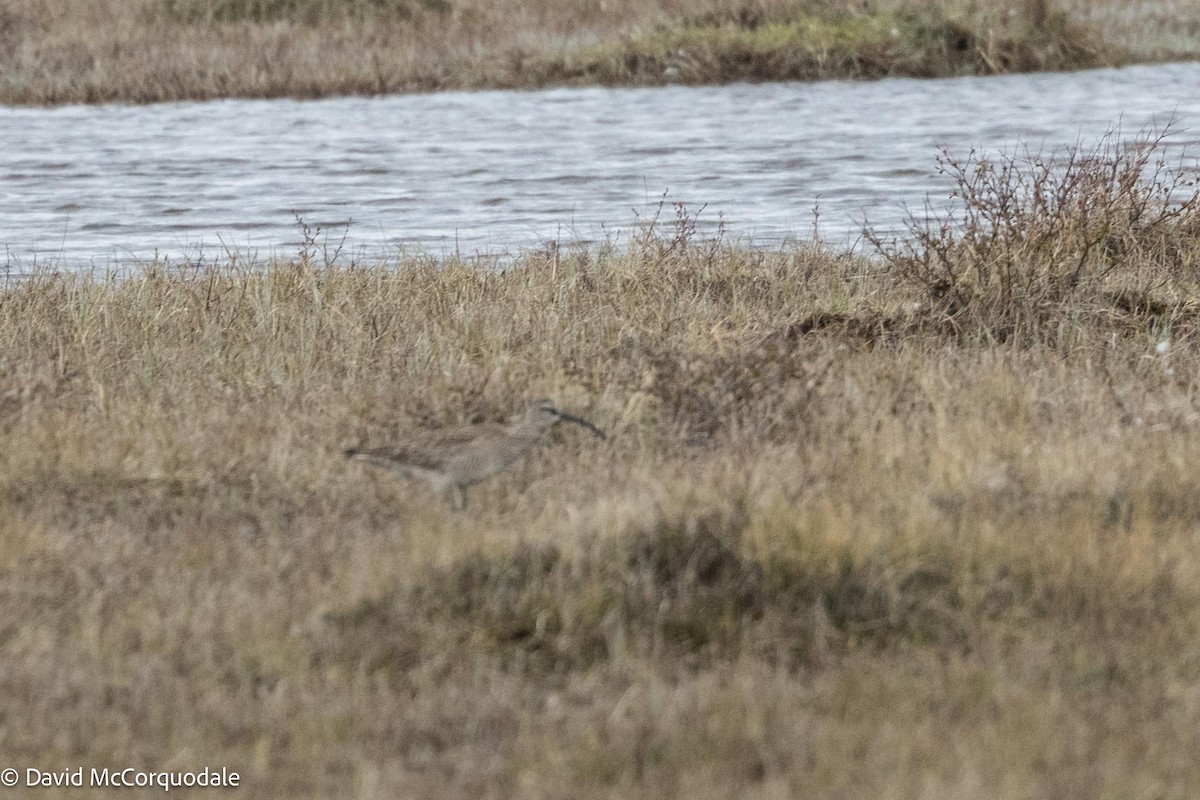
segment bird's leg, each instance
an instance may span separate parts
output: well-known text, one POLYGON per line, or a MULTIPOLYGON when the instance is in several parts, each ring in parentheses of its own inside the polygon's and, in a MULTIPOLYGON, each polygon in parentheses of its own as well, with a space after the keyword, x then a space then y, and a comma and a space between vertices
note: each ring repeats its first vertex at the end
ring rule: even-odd
POLYGON ((466 509, 467 505, 467 496, 466 487, 457 485, 450 487, 451 501, 453 510, 458 511, 462 511, 466 509))

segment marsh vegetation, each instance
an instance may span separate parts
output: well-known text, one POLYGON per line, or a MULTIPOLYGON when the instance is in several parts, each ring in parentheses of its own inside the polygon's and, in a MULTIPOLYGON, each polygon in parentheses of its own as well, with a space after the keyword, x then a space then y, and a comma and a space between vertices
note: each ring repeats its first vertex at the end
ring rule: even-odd
POLYGON ((936 76, 1067 69, 1197 56, 1200 51, 1200 13, 1186 3, 1064 0, 983 0, 882 0, 866 3, 832 0, 737 0, 536 2, 465 0, 91 0, 10 0, 0 11, 0 103, 140 102, 227 97, 307 97, 447 89, 528 88, 555 85, 659 85, 795 79, 936 76))
POLYGON ((222 765, 241 770, 247 796, 775 797, 790 796, 1184 797, 1199 781, 1200 557, 1196 547, 1200 412, 1197 293, 1200 288, 1200 213, 1193 185, 1159 169, 1153 142, 1127 147, 1114 142, 1045 160, 1019 155, 946 164, 962 194, 956 227, 926 221, 865 257, 804 245, 764 252, 698 237, 687 210, 660 219, 620 246, 574 251, 552 246, 503 265, 408 256, 387 266, 343 263, 314 244, 277 263, 160 264, 124 277, 38 273, 0 294, 0 591, 7 612, 0 630, 0 757, 56 770, 81 764, 222 765), (603 445, 576 429, 476 490, 469 512, 454 513, 422 487, 352 468, 341 449, 421 426, 504 418, 532 397, 551 396, 611 434, 603 445))

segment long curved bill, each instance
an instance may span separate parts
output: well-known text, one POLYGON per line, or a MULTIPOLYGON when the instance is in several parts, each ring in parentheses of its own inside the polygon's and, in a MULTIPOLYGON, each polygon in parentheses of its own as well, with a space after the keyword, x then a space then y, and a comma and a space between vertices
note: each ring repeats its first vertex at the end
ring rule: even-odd
POLYGON ((571 422, 579 425, 589 430, 602 440, 606 440, 605 434, 598 428, 590 422, 582 418, 565 413, 559 412, 559 418, 563 421, 571 422))

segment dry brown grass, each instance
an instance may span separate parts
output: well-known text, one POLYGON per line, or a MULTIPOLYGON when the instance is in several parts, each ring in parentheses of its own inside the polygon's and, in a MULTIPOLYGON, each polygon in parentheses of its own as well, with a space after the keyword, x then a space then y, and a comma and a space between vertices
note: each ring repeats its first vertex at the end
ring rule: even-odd
POLYGON ((133 102, 224 97, 316 96, 457 88, 528 87, 561 84, 646 84, 911 75, 919 76, 1071 68, 1200 54, 1200 29, 1192 11, 1158 0, 1155 15, 1129 12, 1130 3, 1117 0, 1075 8, 1031 0, 1022 3, 902 0, 883 0, 868 6, 841 0, 698 0, 530 2, 479 0, 88 0, 9 0, 0 9, 0 103, 133 102))
MULTIPOLYGON (((936 287, 887 264, 808 249, 756 253, 690 238, 687 217, 614 250, 530 254, 508 269, 414 259, 386 267, 313 264, 155 268, 124 279, 41 274, 0 294, 0 598, 0 763, 20 767, 237 768, 249 797, 711 797, 1184 798, 1200 781, 1200 557, 1197 553, 1200 373, 1195 302, 1200 251, 1195 207, 1155 231, 1178 258, 1155 261, 1159 249, 1122 249, 1112 270, 1091 262, 1052 313, 1034 296, 1023 316, 997 304, 955 309, 931 302, 936 287), (476 488, 470 512, 457 515, 425 488, 341 460, 341 448, 423 424, 499 417, 544 394, 605 426, 609 444, 569 430, 518 468, 476 488)), ((1092 207, 1110 191, 1103 182, 1076 184, 1065 214, 1092 207)), ((1060 250, 1080 241, 1077 225, 1058 225, 1060 250)))

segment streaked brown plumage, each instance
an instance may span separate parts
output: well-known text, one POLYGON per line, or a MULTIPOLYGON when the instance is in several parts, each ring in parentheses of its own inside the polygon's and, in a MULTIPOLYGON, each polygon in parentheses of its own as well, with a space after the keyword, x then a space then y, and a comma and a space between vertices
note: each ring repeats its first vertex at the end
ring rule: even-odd
POLYGON ((406 477, 425 481, 437 492, 451 492, 455 508, 461 509, 466 507, 466 488, 506 468, 519 459, 551 428, 563 420, 581 425, 603 439, 604 433, 587 420, 558 411, 549 400, 539 400, 529 405, 517 422, 508 425, 493 423, 461 426, 439 430, 417 432, 407 440, 392 446, 368 449, 351 448, 345 451, 346 457, 384 468, 406 477))

